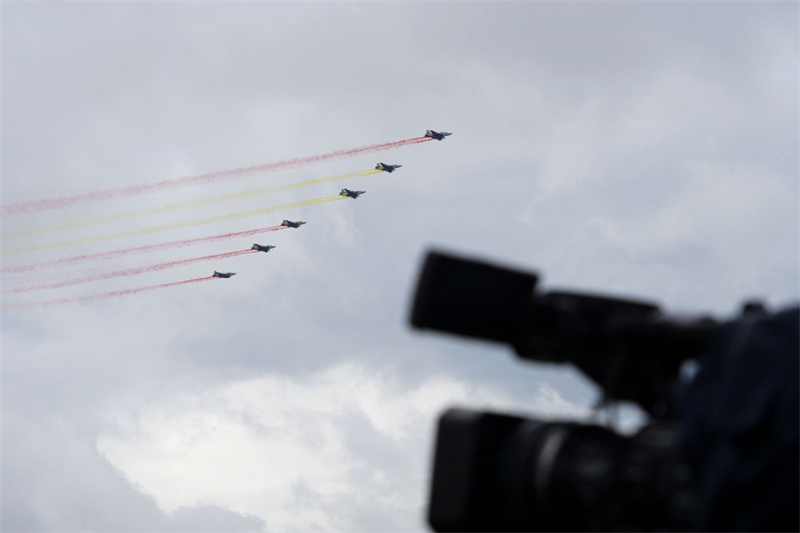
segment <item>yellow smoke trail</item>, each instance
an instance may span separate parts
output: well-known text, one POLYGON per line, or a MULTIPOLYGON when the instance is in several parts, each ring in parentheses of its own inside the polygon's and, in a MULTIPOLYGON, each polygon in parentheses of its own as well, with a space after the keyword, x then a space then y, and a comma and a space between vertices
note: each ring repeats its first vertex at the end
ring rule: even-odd
POLYGON ((3 235, 3 240, 39 235, 51 232, 95 225, 125 219, 130 219, 153 214, 160 214, 212 204, 258 196, 275 192, 291 190, 317 184, 360 177, 383 172, 375 169, 360 171, 329 177, 307 180, 295 183, 253 189, 241 192, 224 194, 180 202, 171 202, 160 206, 148 207, 130 211, 113 213, 107 215, 79 220, 63 224, 57 224, 29 230, 24 230, 3 235))
POLYGON ((191 221, 186 221, 159 225, 117 233, 77 239, 60 241, 39 245, 15 248, 2 253, 3 256, 25 252, 36 251, 111 240, 126 237, 142 235, 203 225, 213 223, 233 220, 270 213, 275 211, 313 205, 345 199, 345 196, 335 195, 295 202, 281 205, 255 209, 230 214, 213 216, 191 221))

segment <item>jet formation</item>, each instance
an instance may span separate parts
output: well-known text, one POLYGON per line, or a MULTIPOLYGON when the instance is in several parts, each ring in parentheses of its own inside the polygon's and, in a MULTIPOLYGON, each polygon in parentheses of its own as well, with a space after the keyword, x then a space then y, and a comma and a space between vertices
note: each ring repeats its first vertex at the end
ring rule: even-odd
MULTIPOLYGON (((438 132, 430 129, 425 132, 424 137, 435 139, 441 141, 447 136, 452 135, 450 132, 438 132)), ((340 196, 356 199, 367 191, 358 190, 354 191, 343 187, 340 192, 340 196)), ((376 164, 375 169, 386 172, 391 173, 402 166, 398 164, 387 164, 380 162, 376 164)), ((266 253, 275 248, 275 245, 262 245, 254 243, 250 249, 266 253)), ((281 224, 282 226, 295 229, 306 223, 305 221, 292 221, 284 219, 281 224)), ((214 271, 213 277, 224 278, 229 278, 237 274, 233 272, 220 272, 214 271)))

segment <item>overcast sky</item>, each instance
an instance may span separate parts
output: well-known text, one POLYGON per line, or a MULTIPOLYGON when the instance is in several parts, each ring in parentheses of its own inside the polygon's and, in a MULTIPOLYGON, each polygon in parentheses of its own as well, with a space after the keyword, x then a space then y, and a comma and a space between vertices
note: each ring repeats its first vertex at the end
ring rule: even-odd
POLYGON ((3 267, 114 249, 240 231, 302 218, 308 225, 292 230, 1 278, 4 288, 249 248, 253 242, 278 245, 275 251, 68 287, 3 295, 5 304, 98 294, 207 276, 214 270, 238 272, 234 278, 66 305, 2 311, 2 530, 104 530, 424 530, 430 455, 437 414, 447 405, 496 408, 546 417, 582 416, 596 398, 596 390, 574 370, 521 363, 503 346, 411 331, 407 323, 412 290, 424 251, 433 245, 539 272, 543 286, 650 299, 670 310, 731 316, 745 298, 758 297, 776 307, 798 299, 798 8, 796 3, 721 3, 69 3, 2 3, 2 205, 255 165, 421 136, 429 128, 454 132, 448 139, 138 196, 2 218, 4 235, 145 207, 370 169, 379 161, 404 165, 400 170, 191 209, 3 241, 3 251, 335 195, 342 186, 368 191, 362 197, 179 230, 4 256, 3 267))

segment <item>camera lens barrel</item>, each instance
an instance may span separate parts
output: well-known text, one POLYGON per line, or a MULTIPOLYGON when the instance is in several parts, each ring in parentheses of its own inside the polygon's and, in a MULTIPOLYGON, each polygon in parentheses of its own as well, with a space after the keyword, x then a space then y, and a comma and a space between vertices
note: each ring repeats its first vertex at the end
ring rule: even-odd
POLYGON ((547 422, 515 416, 458 409, 450 409, 439 420, 428 520, 435 531, 563 531, 684 529, 688 526, 693 502, 688 470, 675 455, 675 438, 673 428, 653 424, 631 437, 622 436, 605 427, 568 422, 547 422))

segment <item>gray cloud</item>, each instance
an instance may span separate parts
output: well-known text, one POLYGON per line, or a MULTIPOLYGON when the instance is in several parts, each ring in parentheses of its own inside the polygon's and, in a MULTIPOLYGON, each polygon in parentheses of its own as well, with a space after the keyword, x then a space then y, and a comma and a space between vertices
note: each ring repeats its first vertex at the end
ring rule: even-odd
MULTIPOLYGON (((648 297, 674 308, 730 313, 745 296, 763 296, 772 304, 798 298, 797 44, 796 9, 792 4, 694 3, 367 4, 15 3, 3 5, 3 204, 256 164, 420 135, 428 127, 456 132, 446 140, 213 185, 3 219, 4 233, 129 209, 372 168, 378 160, 405 165, 398 172, 178 213, 25 239, 31 245, 326 196, 352 184, 369 192, 362 198, 168 233, 4 257, 4 264, 243 230, 297 218, 310 221, 300 230, 117 260, 112 265, 126 267, 246 248, 254 241, 279 245, 269 254, 193 266, 72 288, 3 298, 5 302, 95 293, 197 277, 221 269, 240 272, 229 280, 61 307, 3 312, 3 529, 260 529, 266 527, 381 529, 421 529, 427 451, 438 403, 482 403, 462 391, 491 389, 506 398, 505 408, 578 415, 597 392, 572 370, 521 364, 499 347, 408 331, 406 314, 422 249, 432 243, 541 271, 545 285, 648 297), (185 444, 194 431, 186 416, 215 414, 253 446, 274 438, 260 404, 238 405, 214 393, 269 376, 313 392, 308 376, 323 376, 346 360, 364 369, 358 380, 325 385, 331 398, 372 389, 381 399, 367 412, 354 400, 336 414, 302 407, 303 394, 268 396, 288 418, 286 446, 311 448, 325 442, 323 427, 341 438, 341 459, 355 466, 334 490, 299 471, 278 487, 256 479, 250 492, 285 503, 258 514, 230 505, 238 489, 214 492, 215 502, 186 497, 165 513, 163 499, 179 502, 179 492, 142 485, 130 474, 156 464, 175 472, 180 465, 155 453, 168 442, 163 431, 146 432, 149 415, 182 424, 172 437, 185 444), (446 388, 407 426, 395 407, 434 376, 445 376, 467 389, 446 388), (101 435, 127 451, 139 447, 139 465, 114 468, 96 449, 101 435)), ((245 447, 242 462, 261 457, 245 447)))

